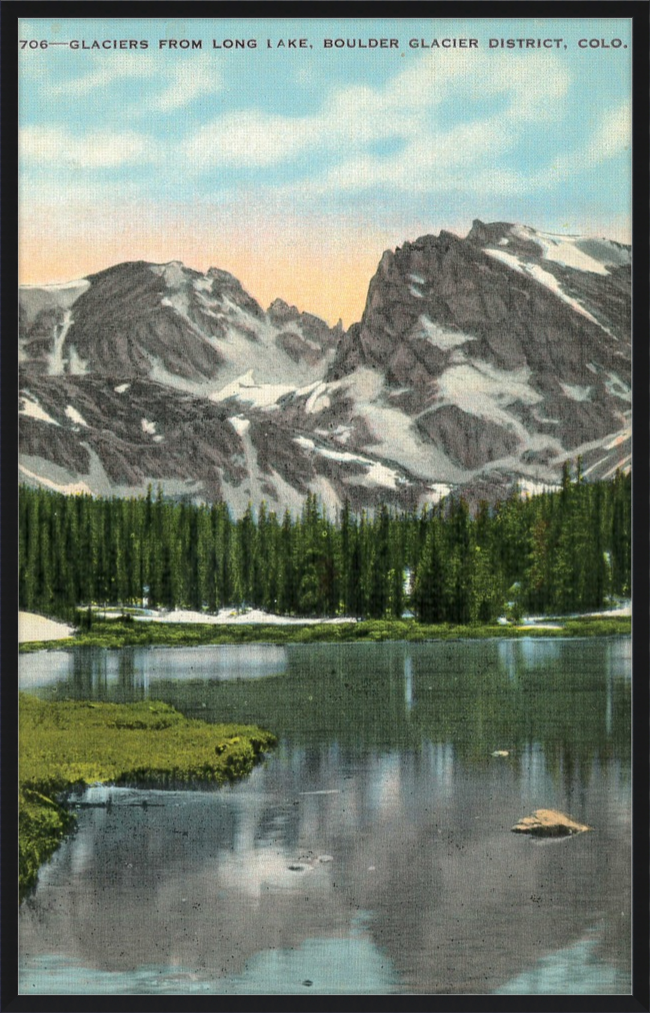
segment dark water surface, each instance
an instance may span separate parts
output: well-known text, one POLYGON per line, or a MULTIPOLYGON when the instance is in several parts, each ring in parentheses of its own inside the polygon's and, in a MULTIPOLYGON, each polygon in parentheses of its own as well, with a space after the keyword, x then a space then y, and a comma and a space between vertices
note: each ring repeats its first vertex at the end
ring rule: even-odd
POLYGON ((81 801, 112 804, 79 808, 78 829, 42 871, 37 888, 20 909, 21 994, 25 993, 325 994, 434 993, 630 993, 630 639, 603 639, 313 645, 97 650, 21 655, 20 687, 47 698, 163 699, 193 717, 260 723, 280 735, 280 746, 247 781, 219 791, 143 791, 127 788, 91 788, 81 801), (561 809, 594 829, 574 838, 544 842, 510 833, 515 821, 541 807, 561 809))

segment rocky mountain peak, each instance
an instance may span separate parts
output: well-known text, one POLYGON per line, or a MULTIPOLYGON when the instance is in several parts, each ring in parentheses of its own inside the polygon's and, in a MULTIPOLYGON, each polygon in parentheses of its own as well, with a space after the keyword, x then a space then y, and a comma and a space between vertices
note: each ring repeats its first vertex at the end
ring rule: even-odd
POLYGON ((275 324, 283 325, 291 321, 299 320, 301 314, 297 307, 289 304, 280 298, 275 298, 266 311, 268 316, 275 324))
POLYGON ((629 464, 630 384, 630 249, 607 240, 545 233, 523 225, 476 220, 465 238, 444 229, 384 252, 370 283, 362 319, 345 332, 277 297, 265 312, 230 272, 212 267, 205 275, 176 261, 163 264, 129 261, 66 285, 24 287, 20 296, 21 432, 24 474, 60 487, 129 494, 161 480, 167 492, 226 500, 237 513, 265 498, 275 510, 298 509, 308 491, 316 492, 330 510, 348 499, 355 508, 388 502, 400 507, 438 498, 456 488, 502 497, 515 479, 525 486, 558 481, 564 461, 581 453, 585 477, 604 477, 629 464))

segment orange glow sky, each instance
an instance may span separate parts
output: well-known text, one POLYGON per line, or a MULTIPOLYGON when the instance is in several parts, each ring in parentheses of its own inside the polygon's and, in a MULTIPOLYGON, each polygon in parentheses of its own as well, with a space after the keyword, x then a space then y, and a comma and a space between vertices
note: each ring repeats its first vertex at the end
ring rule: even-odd
POLYGON ((336 234, 316 233, 308 221, 270 220, 235 223, 213 219, 187 221, 191 209, 169 207, 148 213, 135 207, 106 215, 89 206, 73 217, 59 215, 56 209, 36 205, 22 209, 19 259, 21 284, 41 284, 71 280, 91 274, 126 260, 144 260, 156 263, 179 260, 189 267, 202 271, 214 266, 232 273, 265 310, 276 297, 319 316, 334 326, 340 317, 346 327, 362 317, 369 281, 375 271, 383 250, 402 241, 402 236, 365 228, 355 236, 348 227, 336 234))
MULTIPOLYGON (((316 314, 333 326, 341 318, 345 327, 362 318, 369 283, 376 270, 383 251, 443 227, 463 236, 471 226, 471 220, 423 223, 415 221, 381 228, 343 220, 328 230, 309 220, 290 216, 246 215, 237 223, 216 213, 202 215, 184 206, 148 207, 133 205, 109 211, 90 206, 78 206, 61 215, 61 208, 35 204, 21 207, 19 266, 21 284, 43 284, 77 279, 130 259, 158 263, 179 260, 189 267, 202 271, 214 266, 231 272, 265 309, 278 297, 302 310, 316 314)), ((628 221, 612 219, 600 233, 623 242, 630 242, 628 221)), ((580 231, 574 223, 566 222, 566 232, 580 231)), ((594 222, 594 235, 602 224, 594 222)))
POLYGON ((532 19, 399 19, 399 24, 384 19, 246 19, 245 33, 258 39, 257 49, 227 53, 211 46, 212 37, 238 38, 244 21, 94 18, 21 18, 21 37, 37 44, 19 51, 20 175, 20 279, 29 284, 73 280, 126 260, 179 261, 200 271, 212 266, 232 272, 264 308, 277 297, 345 327, 361 317, 369 283, 384 250, 443 229, 465 235, 474 219, 523 223, 545 232, 604 236, 629 242, 631 110, 631 47, 587 52, 577 44, 581 35, 630 38, 630 19, 546 19, 535 22, 535 34, 564 39, 563 47, 519 53, 491 49, 490 36, 527 36, 532 19), (322 40, 331 37, 392 37, 399 34, 399 47, 382 51, 327 49, 322 40), (411 47, 410 37, 476 36, 477 48, 442 52, 411 47), (94 38, 146 40, 147 46, 132 51, 90 51, 68 43, 94 38), (197 52, 171 52, 159 43, 171 32, 203 43, 197 52), (274 45, 289 30, 309 37, 309 47, 292 54, 274 45), (59 39, 58 46, 40 49, 38 39, 59 39))

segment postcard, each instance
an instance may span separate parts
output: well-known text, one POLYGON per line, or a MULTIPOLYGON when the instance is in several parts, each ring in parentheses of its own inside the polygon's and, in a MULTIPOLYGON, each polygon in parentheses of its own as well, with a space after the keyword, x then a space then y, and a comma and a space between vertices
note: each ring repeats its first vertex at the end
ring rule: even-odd
POLYGON ((632 17, 465 17, 443 18, 239 18, 19 17, 19 357, 20 799, 19 996, 632 995, 631 798, 632 17))

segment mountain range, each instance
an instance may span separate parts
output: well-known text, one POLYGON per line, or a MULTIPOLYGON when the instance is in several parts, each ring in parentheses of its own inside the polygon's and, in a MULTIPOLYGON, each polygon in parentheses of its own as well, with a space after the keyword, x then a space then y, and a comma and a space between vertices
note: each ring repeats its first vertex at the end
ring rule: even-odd
POLYGON ((20 479, 56 490, 134 496, 160 484, 168 495, 208 501, 225 500, 236 515, 265 499, 270 509, 298 511, 311 490, 331 513, 347 499, 355 510, 382 502, 407 509, 459 490, 471 499, 500 499, 516 484, 529 492, 558 483, 564 461, 581 456, 585 479, 606 478, 630 466, 631 306, 630 248, 610 240, 542 233, 526 226, 476 221, 466 238, 442 230, 384 253, 370 282, 363 317, 346 331, 277 299, 265 311, 230 273, 212 267, 205 275, 180 264, 124 263, 65 285, 21 286, 19 303, 20 479))

